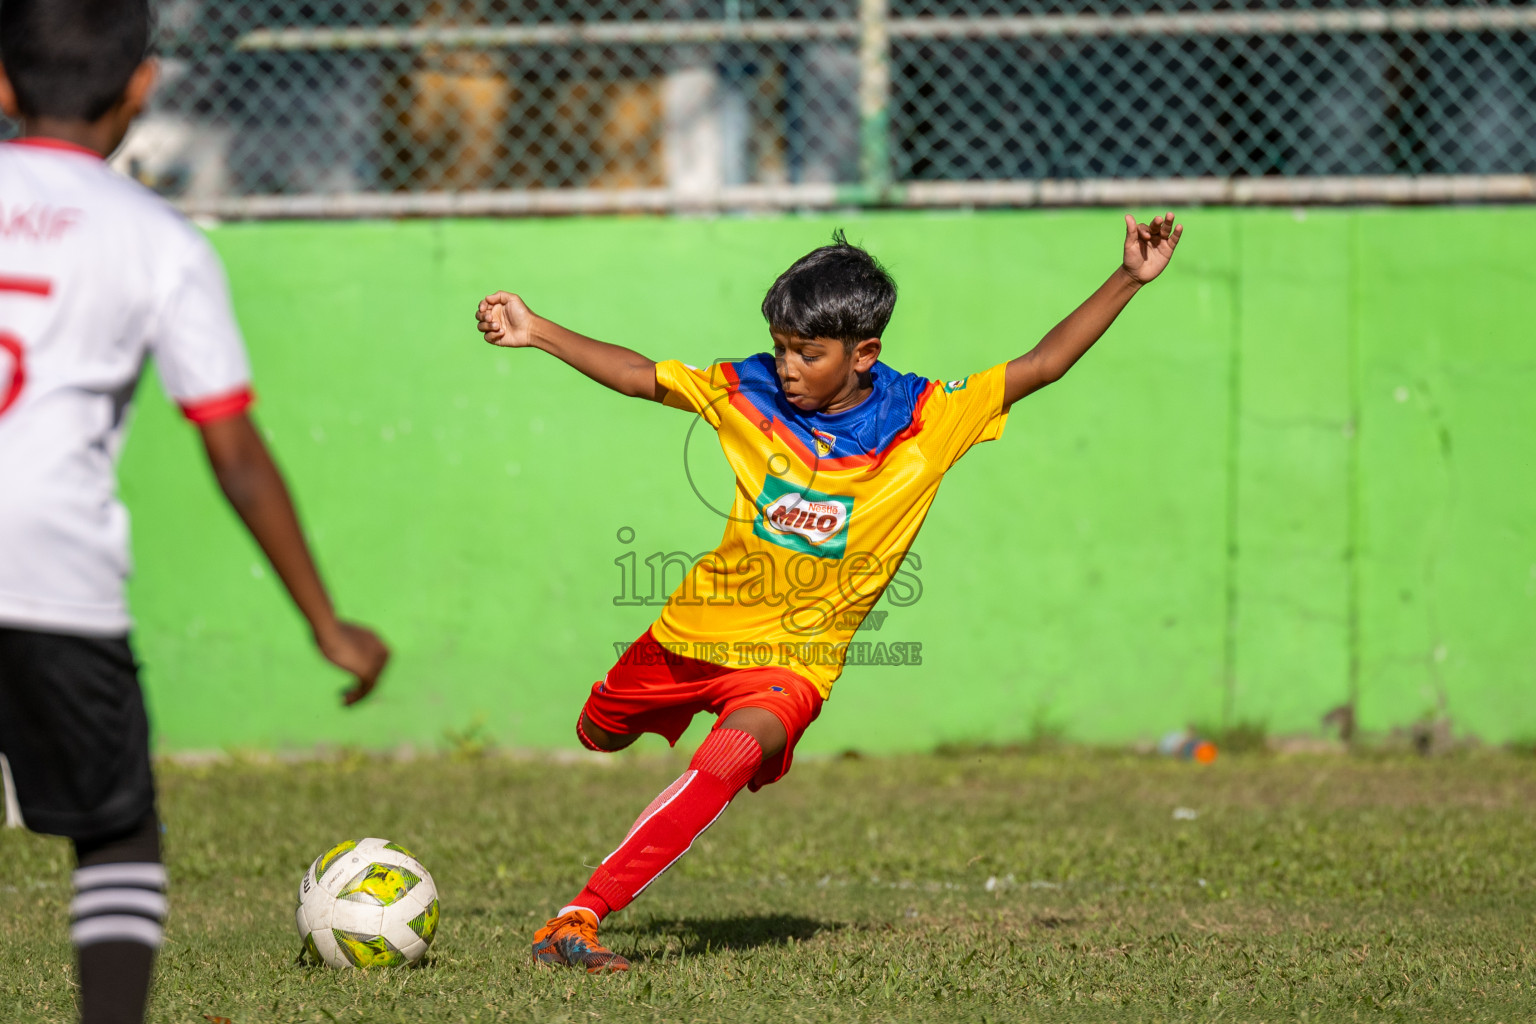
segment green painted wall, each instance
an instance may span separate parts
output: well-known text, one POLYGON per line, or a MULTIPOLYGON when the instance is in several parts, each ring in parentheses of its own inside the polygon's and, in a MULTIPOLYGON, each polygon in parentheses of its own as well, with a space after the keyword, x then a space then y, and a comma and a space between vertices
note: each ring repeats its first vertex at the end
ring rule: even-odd
MULTIPOLYGON (((922 642, 923 666, 850 669, 806 741, 805 750, 925 748, 941 741, 1015 740, 1044 725, 1093 741, 1150 738, 1189 722, 1262 721, 1274 732, 1315 731, 1320 714, 1356 693, 1363 727, 1386 730, 1443 707, 1458 727, 1494 740, 1536 736, 1536 508, 1536 361, 1530 344, 1536 301, 1526 254, 1536 226, 1532 208, 1391 211, 1191 211, 1178 259, 1066 381, 1018 405, 1002 441, 978 447, 953 471, 918 542, 922 599, 891 611, 876 639, 922 642)), ((842 224, 890 265, 903 292, 887 341, 887 362, 935 377, 955 377, 1021 353, 1116 266, 1122 227, 1115 211, 710 219, 621 219, 242 225, 214 229, 256 367, 259 418, 288 474, 341 609, 385 632, 398 658, 376 698, 346 713, 336 703, 342 680, 311 652, 302 624, 216 492, 191 432, 149 386, 139 401, 122 484, 135 518, 137 644, 164 748, 439 745, 448 731, 478 726, 507 746, 574 747, 571 725, 587 689, 655 610, 616 606, 621 556, 710 549, 722 524, 688 486, 724 495, 730 483, 719 450, 681 413, 613 396, 542 354, 489 349, 473 328, 473 306, 488 289, 518 289, 539 312, 653 355, 700 363, 759 350, 767 337, 756 310, 764 288, 782 268, 842 224)))

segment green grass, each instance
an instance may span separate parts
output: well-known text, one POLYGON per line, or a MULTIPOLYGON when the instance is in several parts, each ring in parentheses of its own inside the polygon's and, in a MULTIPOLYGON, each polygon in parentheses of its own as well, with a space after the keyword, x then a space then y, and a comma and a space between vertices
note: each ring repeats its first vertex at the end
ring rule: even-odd
MULTIPOLYGON (((1530 1018, 1536 907, 1536 762, 1508 755, 1468 754, 1431 760, 1259 756, 1226 759, 1210 766, 1067 750, 1046 757, 957 752, 948 756, 801 762, 785 782, 740 800, 682 862, 604 930, 609 942, 637 962, 628 976, 591 977, 534 968, 527 955, 530 932, 570 894, 683 762, 646 754, 564 765, 496 757, 399 762, 361 757, 287 765, 246 761, 160 768, 174 908, 151 1016, 154 1021, 395 1021, 1296 1020, 1512 1021, 1530 1018), (424 968, 370 973, 298 967, 291 911, 297 879, 312 858, 339 839, 372 834, 405 842, 431 867, 444 897, 442 927, 424 968)), ((0 832, 0 1020, 69 1021, 73 999, 66 927, 68 849, 61 841, 0 832)))

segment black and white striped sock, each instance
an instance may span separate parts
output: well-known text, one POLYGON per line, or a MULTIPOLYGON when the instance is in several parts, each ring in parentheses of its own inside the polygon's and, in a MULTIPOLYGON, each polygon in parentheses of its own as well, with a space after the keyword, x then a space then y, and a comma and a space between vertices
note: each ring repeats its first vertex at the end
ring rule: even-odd
POLYGON ((76 894, 71 904, 71 939, 77 950, 107 942, 128 942, 158 949, 163 940, 163 929, 167 908, 165 866, 159 862, 107 863, 78 868, 72 877, 76 894))
POLYGON ((156 953, 163 940, 166 911, 166 871, 161 859, 159 819, 152 809, 128 831, 74 842, 78 867, 73 877, 76 894, 71 904, 71 933, 79 967, 81 1024, 143 1024, 156 953))
POLYGON ((163 940, 163 928, 167 910, 166 871, 162 863, 148 861, 94 863, 74 871, 75 896, 71 904, 71 938, 76 950, 80 981, 80 1019, 83 1024, 143 1024, 155 954, 163 940))

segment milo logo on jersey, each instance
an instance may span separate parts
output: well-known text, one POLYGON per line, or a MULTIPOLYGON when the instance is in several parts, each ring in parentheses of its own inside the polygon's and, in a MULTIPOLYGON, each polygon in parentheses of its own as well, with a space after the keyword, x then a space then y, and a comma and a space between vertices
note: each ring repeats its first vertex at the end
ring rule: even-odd
POLYGON ((794 551, 831 559, 841 558, 846 551, 847 530, 854 503, 852 498, 825 494, 808 488, 797 488, 781 478, 769 476, 756 502, 759 511, 754 523, 754 534, 766 540, 794 551))

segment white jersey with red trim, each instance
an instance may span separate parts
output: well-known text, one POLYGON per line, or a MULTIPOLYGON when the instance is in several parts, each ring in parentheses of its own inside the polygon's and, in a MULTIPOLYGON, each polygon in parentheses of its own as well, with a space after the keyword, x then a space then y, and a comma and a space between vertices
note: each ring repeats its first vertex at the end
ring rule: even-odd
POLYGON ((91 635, 122 635, 131 627, 123 589, 130 569, 127 513, 117 497, 115 471, 131 400, 147 357, 153 355, 164 387, 196 423, 241 412, 251 403, 247 356, 232 314, 222 267, 204 237, 161 198, 114 171, 93 153, 60 141, 28 139, 0 145, 0 625, 91 635))

